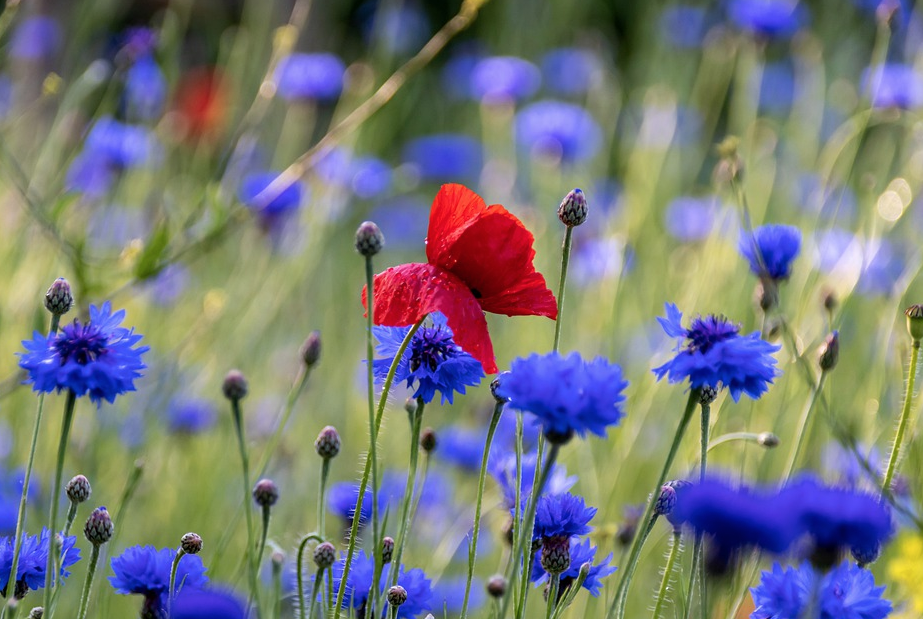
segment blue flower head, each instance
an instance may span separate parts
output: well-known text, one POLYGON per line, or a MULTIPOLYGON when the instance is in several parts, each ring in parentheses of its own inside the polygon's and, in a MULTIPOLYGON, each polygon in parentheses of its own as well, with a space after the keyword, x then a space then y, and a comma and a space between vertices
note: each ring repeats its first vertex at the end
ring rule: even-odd
POLYGON ((515 118, 515 140, 520 149, 529 155, 542 155, 556 158, 564 164, 573 164, 585 161, 593 157, 602 146, 601 129, 590 113, 578 105, 550 100, 545 100, 531 104, 520 111, 515 118))
POLYGON ((43 15, 36 15, 25 18, 16 28, 9 42, 9 57, 25 61, 35 61, 54 55, 60 48, 62 44, 62 28, 55 18, 43 15))
MULTIPOLYGON (((346 588, 343 599, 343 609, 353 608, 359 611, 364 610, 368 600, 368 595, 372 587, 375 566, 373 557, 360 550, 353 558, 346 581, 346 588)), ((397 618, 402 619, 411 619, 430 609, 432 594, 431 582, 420 569, 405 570, 401 564, 398 576, 398 584, 407 591, 407 601, 398 608, 397 618)), ((345 557, 333 565, 333 587, 334 597, 338 596, 345 564, 345 557)), ((379 592, 384 592, 388 579, 388 570, 384 570, 379 583, 379 592)))
MULTIPOLYGON (((118 594, 142 594, 146 599, 146 604, 150 604, 156 612, 165 612, 172 565, 176 552, 173 548, 164 548, 159 550, 152 546, 134 546, 128 548, 120 555, 111 559, 111 565, 114 575, 108 579, 118 594)), ((183 557, 178 565, 175 582, 178 590, 181 584, 183 590, 202 588, 208 581, 201 558, 197 554, 183 557)))
POLYGON ((883 619, 889 615, 892 609, 891 603, 881 597, 885 587, 875 587, 873 575, 867 570, 847 561, 825 575, 818 574, 812 566, 806 562, 797 567, 784 568, 778 563, 774 563, 771 572, 763 572, 759 585, 750 589, 755 608, 749 619, 773 619, 801 617, 810 603, 819 578, 818 601, 814 615, 806 619, 883 619))
POLYGON ((762 340, 757 332, 743 337, 739 333, 739 327, 722 317, 712 315, 696 318, 688 330, 681 326, 682 314, 674 304, 668 303, 665 307, 667 317, 657 319, 669 337, 683 338, 686 344, 669 362, 652 370, 659 380, 666 376, 671 383, 678 383, 688 378, 692 389, 697 389, 706 386, 714 388, 727 387, 734 400, 738 401, 743 392, 753 399, 757 399, 768 390, 768 386, 779 373, 773 354, 781 348, 762 340))
MULTIPOLYGON (((593 564, 597 551, 597 547, 591 546, 589 538, 581 540, 574 536, 570 541, 570 565, 568 569, 560 574, 560 581, 561 589, 565 591, 577 579, 580 569, 584 563, 590 563, 590 569, 583 583, 582 587, 590 592, 593 597, 598 597, 602 584, 601 580, 616 571, 617 567, 608 565, 612 559, 611 553, 599 563, 593 564)), ((539 584, 545 582, 548 576, 537 557, 532 564, 531 581, 539 584)))
POLYGON ((520 58, 508 56, 482 58, 475 66, 470 77, 471 96, 475 99, 489 103, 506 102, 516 102, 529 97, 537 91, 541 82, 541 73, 537 67, 529 62, 520 58))
POLYGON ((498 396, 508 398, 510 408, 532 413, 547 435, 566 437, 575 432, 582 437, 588 432, 604 437, 609 426, 617 425, 624 415, 620 405, 626 399, 623 393, 628 384, 623 378, 621 368, 601 357, 586 363, 577 352, 564 357, 556 352, 544 355, 533 354, 526 358, 518 358, 513 361, 510 372, 502 376, 497 392, 498 396))
POLYGON ((145 367, 141 355, 150 349, 145 346, 135 346, 143 337, 129 329, 119 326, 126 315, 124 309, 112 314, 111 305, 108 301, 100 307, 90 306, 90 320, 83 324, 77 319, 49 337, 35 331, 32 340, 23 341, 26 352, 20 354, 19 366, 28 373, 27 383, 32 383, 34 391, 48 393, 71 389, 78 397, 86 395, 99 406, 103 400, 113 403, 117 395, 135 390, 134 381, 145 367))
MULTIPOLYGON (((49 530, 44 528, 39 536, 23 534, 16 581, 20 587, 25 586, 26 590, 37 590, 45 587, 49 542, 49 530)), ((6 588, 10 577, 14 549, 13 544, 13 536, 0 539, 0 591, 6 588)), ((66 570, 80 559, 80 549, 74 548, 76 541, 76 537, 70 536, 64 539, 62 550, 63 561, 61 565, 60 574, 62 578, 68 577, 70 573, 66 570)))
POLYGON ((159 66, 151 55, 147 55, 140 58, 127 70, 125 80, 125 89, 123 95, 123 104, 127 115, 131 118, 143 121, 153 120, 159 117, 163 110, 168 90, 168 84, 159 66))
MULTIPOLYGON (((350 525, 355 512, 358 495, 359 485, 352 482, 338 482, 330 486, 328 493, 328 500, 327 507, 330 512, 344 519, 350 525)), ((364 495, 360 516, 360 523, 368 522, 372 515, 372 490, 367 488, 364 495)), ((378 494, 379 503, 378 508, 381 513, 387 506, 388 494, 383 491, 378 494)))
POLYGON ((541 64, 543 78, 548 89, 562 95, 578 95, 586 93, 601 81, 603 68, 599 57, 589 50, 577 48, 558 48, 550 51, 543 56, 541 64))
POLYGON ((190 398, 172 399, 167 408, 167 427, 170 432, 176 434, 197 434, 208 430, 215 425, 217 418, 217 412, 213 403, 208 400, 190 398))
MULTIPOLYGON (((516 457, 512 454, 508 454, 489 463, 489 472, 499 485, 503 496, 505 505, 511 509, 515 507, 516 485, 516 457)), ((577 482, 577 476, 568 476, 564 465, 554 464, 552 469, 549 473, 543 492, 549 495, 557 495, 565 493, 577 482)), ((523 508, 532 493, 537 457, 537 453, 524 454, 521 460, 520 498, 523 508)))
POLYGON ((261 221, 268 221, 282 217, 294 212, 300 207, 305 193, 302 183, 298 181, 284 188, 268 202, 258 196, 265 190, 279 177, 279 172, 269 172, 249 174, 244 178, 239 191, 239 197, 242 203, 257 213, 261 221))
POLYGON ((794 0, 729 0, 727 7, 728 15, 731 21, 741 29, 766 38, 775 39, 787 38, 793 35, 802 25, 807 20, 803 8, 794 0))
POLYGON ((274 76, 280 97, 288 101, 307 100, 332 101, 338 98, 343 88, 346 67, 337 56, 327 53, 308 54, 296 53, 283 58, 278 64, 274 76))
POLYGON ((173 603, 171 619, 244 619, 246 615, 246 609, 243 600, 237 595, 229 591, 217 589, 190 589, 183 586, 173 603))
MULTIPOLYGON (((394 379, 398 381, 406 381, 408 388, 417 387, 413 397, 422 399, 425 404, 431 402, 437 391, 441 394, 441 403, 453 402, 454 392, 465 394, 465 386, 477 386, 485 375, 481 363, 454 343, 452 330, 448 327, 445 315, 435 311, 431 316, 433 326, 424 326, 417 330, 398 364, 394 379)), ((378 353, 386 358, 373 361, 373 367, 376 381, 380 383, 384 381, 395 356, 411 327, 373 327, 373 333, 379 342, 378 353)))
POLYGON ((582 497, 568 493, 554 495, 546 494, 540 497, 536 506, 533 539, 566 538, 587 534, 592 530, 588 525, 589 521, 594 517, 598 510, 592 507, 587 507, 582 497))
POLYGON ((480 176, 483 167, 484 157, 483 145, 477 139, 461 134, 436 134, 415 139, 407 143, 403 150, 403 161, 414 169, 422 180, 435 182, 464 181, 475 184, 480 176))
POLYGON ((866 69, 861 77, 863 91, 869 93, 873 107, 880 108, 913 109, 923 106, 923 79, 914 67, 899 63, 886 63, 872 69, 866 69))
POLYGON ((785 280, 790 276, 793 262, 800 250, 802 237, 800 230, 794 226, 780 225, 766 225, 754 229, 752 238, 745 234, 741 237, 739 244, 739 251, 748 260, 751 272, 760 277, 765 277, 774 281, 785 280))
POLYGON ((677 240, 688 242, 701 241, 707 239, 713 229, 718 209, 718 202, 715 196, 700 197, 680 196, 671 201, 667 207, 664 216, 664 222, 668 233, 677 240))

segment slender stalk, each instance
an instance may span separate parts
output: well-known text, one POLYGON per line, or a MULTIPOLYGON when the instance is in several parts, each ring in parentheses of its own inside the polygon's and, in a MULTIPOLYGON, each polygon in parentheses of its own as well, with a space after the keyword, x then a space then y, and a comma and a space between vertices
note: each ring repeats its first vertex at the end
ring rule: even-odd
POLYGON ((671 546, 667 561, 662 578, 651 619, 659 619, 663 606, 676 560, 682 549, 681 534, 680 530, 674 530, 671 542, 671 546))
POLYGON ((254 563, 259 568, 266 544, 271 514, 271 506, 265 504, 262 508, 262 525, 261 536, 257 552, 254 563))
POLYGON ((85 619, 88 606, 91 588, 100 552, 100 545, 96 544, 92 544, 91 554, 83 590, 80 601, 77 619, 85 619))
POLYGON ((492 441, 497 427, 499 423, 504 404, 504 401, 497 401, 495 405, 493 415, 489 426, 479 474, 478 487, 472 536, 469 544, 468 569, 462 608, 461 613, 461 619, 466 619, 469 601, 470 589, 474 571, 479 533, 482 505, 482 501, 486 480, 488 462, 492 441))
MULTIPOLYGON (((43 606, 47 611, 46 617, 50 619, 53 611, 51 604, 53 589, 53 584, 59 582, 55 575, 55 570, 57 550, 57 521, 59 500, 63 471, 63 467, 68 438, 74 415, 76 399, 76 393, 69 389, 67 393, 57 456, 54 480, 50 490, 51 502, 48 524, 49 536, 49 544, 46 568, 45 588, 43 598, 43 606)), ((15 574, 10 578, 15 582, 15 574)))
POLYGON ((320 479, 320 486, 318 498, 317 513, 317 530, 321 537, 326 536, 325 518, 326 484, 329 474, 330 462, 330 458, 323 458, 322 469, 320 479))
MULTIPOLYGON (((690 619, 692 611, 692 592, 697 582, 698 588, 701 617, 705 617, 706 601, 706 588, 704 568, 704 563, 702 559, 703 545, 703 536, 697 533, 694 538, 692 568, 690 572, 690 583, 688 591, 688 598, 685 605, 686 611, 685 615, 686 619, 690 619)), ((701 403, 701 431, 700 482, 704 481, 706 476, 710 418, 710 404, 701 403)))
MULTIPOLYGON (((380 527, 378 509, 378 493, 380 488, 377 464, 377 452, 378 430, 376 420, 374 394, 374 372, 373 363, 374 357, 373 334, 375 297, 374 292, 374 274, 372 256, 365 256, 365 265, 367 304, 366 355, 369 440, 368 460, 371 464, 371 496, 372 500, 371 519, 373 547, 377 549, 381 548, 381 538, 383 534, 380 527)), ((380 575, 383 566, 377 551, 374 555, 376 577, 380 575)), ((376 595, 374 591, 368 598, 371 605, 370 611, 374 612, 376 595)), ((372 584, 373 590, 377 585, 377 578, 372 584)), ((356 514, 360 513, 357 508, 356 514)))
MULTIPOLYGON (((648 522, 645 530, 649 532, 653 525, 653 513, 654 505, 659 495, 660 488, 664 483, 677 453, 681 441, 689 424, 696 406, 700 400, 700 389, 691 389, 684 412, 676 431, 668 454, 653 493, 650 496, 643 516, 639 522, 648 522)), ((647 536, 647 534, 636 536, 632 543, 627 566, 618 586, 615 596, 606 615, 607 619, 617 618, 622 619, 627 601, 627 593, 635 570, 640 557, 640 553, 647 536)))
POLYGON ((270 619, 280 619, 281 614, 282 585, 281 580, 282 562, 274 560, 272 566, 273 593, 274 597, 271 612, 270 619))
MULTIPOLYGON (((316 598, 318 584, 316 581, 312 594, 311 609, 309 614, 305 615, 305 599, 303 569, 304 554, 308 543, 313 540, 322 543, 323 539, 321 535, 314 534, 310 534, 303 537, 298 547, 296 558, 298 607, 299 611, 298 617, 304 618, 313 617, 314 598, 316 598)), ((318 570, 318 574, 317 578, 321 578, 323 570, 318 570)))
POLYGON ((253 536, 253 524, 250 504, 251 498, 251 491, 249 461, 244 435, 242 416, 239 399, 231 399, 232 413, 242 467, 243 495, 243 506, 246 517, 247 541, 245 561, 247 565, 249 584, 249 591, 247 607, 248 611, 255 601, 256 609, 260 608, 258 586, 256 574, 257 567, 252 554, 255 547, 253 536))
POLYGON ((787 483, 791 478, 807 434, 809 433, 809 424, 817 402, 821 396, 828 372, 826 370, 822 370, 816 386, 812 391, 811 395, 800 417, 796 431, 795 440, 782 478, 784 483, 787 483))
POLYGON ((909 372, 903 406, 897 430, 883 481, 883 493, 890 492, 892 481, 897 468, 900 450, 909 419, 912 405, 919 353, 921 344, 920 340, 913 340, 911 354, 909 372))
POLYGON ((72 501, 71 501, 69 505, 68 511, 66 515, 65 526, 62 534, 65 538, 68 536, 74 521, 75 521, 77 510, 77 503, 72 501))
POLYGON ((303 614, 304 604, 304 593, 302 585, 299 585, 300 591, 301 614, 298 616, 303 619, 314 619, 314 611, 317 595, 322 583, 324 572, 326 570, 320 569, 316 573, 312 592, 308 615, 303 614))
POLYGON ((173 599, 176 593, 175 587, 176 579, 176 575, 181 558, 186 554, 182 547, 178 548, 171 565, 169 585, 167 593, 167 616, 168 618, 172 616, 172 607, 173 599))
MULTIPOLYGON (((535 503, 541 497, 540 493, 536 495, 534 489, 540 485, 539 480, 550 475, 550 471, 545 471, 542 465, 542 460, 545 441, 544 434, 539 434, 536 451, 536 463, 534 472, 531 498, 535 503)), ((529 591, 529 579, 534 553, 530 552, 524 559, 524 570, 521 575, 520 595, 516 609, 516 616, 520 618, 524 610, 529 591)), ((532 531, 534 520, 534 512, 531 518, 522 523, 523 528, 520 539, 524 539, 525 531, 532 531)), ((525 548, 524 543, 517 555, 521 555, 525 548)), ((517 575, 514 571, 514 579, 509 582, 514 582, 517 575)), ((543 480, 540 487, 544 488, 545 483, 543 480)))
POLYGON ((567 225, 562 251, 561 271, 558 290, 558 313, 556 319, 552 352, 557 352, 559 347, 565 291, 566 278, 570 252, 571 251, 573 227, 567 225))
MULTIPOLYGON (((545 619, 551 619, 553 615, 556 605, 560 581, 560 573, 550 574, 550 582, 549 586, 545 619)), ((569 227, 567 231, 571 231, 569 227)))
POLYGON ((392 586, 396 585, 399 573, 399 567, 401 563, 403 550, 406 543, 410 519, 411 503, 415 488, 419 448, 419 443, 423 413, 425 405, 422 398, 417 398, 412 424, 410 452, 410 464, 401 509, 401 523, 396 541, 391 564, 391 572, 389 580, 392 586))
POLYGON ((571 604, 588 576, 590 567, 590 563, 586 563, 581 566, 576 579, 571 584, 566 594, 556 608, 554 612, 553 619, 557 619, 571 604))
MULTIPOLYGON (((398 366, 412 338, 423 322, 425 315, 408 332, 401 344, 395 356, 384 382, 376 414, 375 425, 376 434, 380 427, 387 398, 398 366)), ((345 582, 350 570, 355 549, 360 518, 354 517, 351 527, 342 577, 342 582, 345 582)), ((357 501, 354 514, 361 514, 362 505, 365 491, 369 481, 371 466, 371 460, 367 457, 358 492, 357 501)), ((334 613, 334 619, 339 619, 341 612, 343 599, 345 594, 345 587, 338 587, 334 613)))
MULTIPOLYGON (((536 470, 541 469, 541 474, 537 482, 533 486, 521 528, 520 534, 516 540, 513 556, 512 578, 508 579, 510 585, 506 594, 503 599, 499 618, 504 619, 512 598, 513 584, 516 576, 520 557, 526 558, 526 546, 528 542, 528 558, 532 556, 531 546, 535 515, 537 503, 550 475, 558 456, 560 445, 552 444, 543 467, 539 467, 539 461, 536 462, 536 470)), ((521 617, 521 610, 525 608, 525 595, 521 595, 517 612, 517 617, 521 617)), ((528 570, 523 575, 523 580, 528 583, 528 570)), ((526 569, 530 568, 530 561, 527 561, 526 569)))

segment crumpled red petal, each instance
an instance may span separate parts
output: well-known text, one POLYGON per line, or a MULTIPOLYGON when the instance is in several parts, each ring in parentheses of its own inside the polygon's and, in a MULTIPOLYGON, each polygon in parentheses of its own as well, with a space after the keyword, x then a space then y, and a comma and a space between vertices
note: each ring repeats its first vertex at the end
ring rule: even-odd
MULTIPOLYGON (((390 268, 374 277, 375 307, 374 320, 377 325, 400 326, 412 325, 431 312, 440 311, 446 316, 448 325, 454 333, 454 341, 482 364, 486 373, 493 374, 498 372, 485 318, 476 298, 464 283, 451 273, 431 264, 411 263, 390 268)), ((363 287, 362 296, 363 307, 367 302, 367 292, 363 287)))
POLYGON ((447 184, 442 186, 434 199, 431 209, 426 244, 426 252, 428 263, 451 269, 449 262, 452 258, 449 254, 459 234, 487 209, 486 202, 477 194, 461 184, 447 184))

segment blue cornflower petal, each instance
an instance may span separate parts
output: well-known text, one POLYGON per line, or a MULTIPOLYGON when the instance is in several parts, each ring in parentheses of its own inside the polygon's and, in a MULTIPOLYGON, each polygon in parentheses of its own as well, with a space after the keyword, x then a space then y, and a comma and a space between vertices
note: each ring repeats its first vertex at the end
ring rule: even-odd
MULTIPOLYGON (((438 391, 441 395, 441 403, 453 402, 454 393, 465 394, 465 386, 477 386, 485 375, 481 363, 454 343, 452 330, 448 326, 445 316, 438 311, 431 314, 432 326, 424 326, 417 330, 397 366, 395 381, 406 381, 408 388, 417 387, 413 397, 422 399, 424 403, 430 403, 438 391)), ((377 383, 383 382, 403 340, 412 327, 373 327, 373 333, 379 342, 378 353, 386 358, 373 361, 373 367, 377 383)))
POLYGON ((86 395, 99 406, 103 400, 113 403, 117 395, 135 390, 134 381, 145 367, 141 356, 150 349, 145 346, 136 346, 143 337, 133 331, 119 326, 126 315, 124 310, 112 313, 108 300, 102 307, 90 306, 90 320, 84 324, 76 320, 49 337, 35 331, 32 340, 23 341, 26 352, 20 354, 19 366, 29 374, 26 383, 32 383, 34 391, 47 393, 71 389, 78 397, 86 395))
POLYGON ((714 226, 717 213, 717 201, 714 196, 702 197, 682 196, 676 198, 669 203, 664 214, 664 223, 669 234, 679 240, 688 242, 704 240, 709 236, 714 226))
POLYGON ((588 525, 589 521, 594 517, 598 510, 593 507, 587 507, 582 497, 568 493, 554 495, 546 494, 540 497, 536 506, 533 540, 563 537, 567 538, 587 534, 592 530, 588 525))
POLYGON ((518 113, 515 120, 515 140, 521 150, 531 155, 541 155, 555 157, 565 164, 573 164, 585 161, 593 157, 602 146, 602 130, 591 114, 578 105, 556 101, 547 100, 529 104, 518 113))
POLYGON ((537 67, 528 61, 515 57, 490 57, 481 60, 476 64, 471 74, 471 94, 473 98, 490 103, 492 102, 519 101, 529 97, 537 91, 541 82, 541 73, 537 67))
POLYGON ((863 91, 870 94, 873 107, 880 108, 914 109, 923 105, 923 79, 914 67, 899 63, 888 63, 871 69, 865 69, 861 79, 863 91))
MULTIPOLYGON (((120 555, 109 560, 115 575, 108 578, 118 594, 142 594, 146 599, 146 603, 156 605, 156 611, 165 613, 171 570, 176 551, 171 548, 164 548, 159 550, 152 546, 134 546, 128 548, 120 555)), ((178 590, 181 584, 183 589, 197 589, 203 587, 208 581, 201 558, 197 555, 183 557, 178 565, 175 582, 178 590)))
MULTIPOLYGON (((618 568, 609 564, 613 557, 611 553, 599 563, 593 564, 597 551, 597 547, 591 545, 590 540, 575 537, 570 539, 570 567, 560 575, 562 589, 577 579, 581 566, 585 563, 590 563, 590 569, 581 587, 588 590, 593 597, 599 596, 603 578, 615 572, 618 568)), ((531 581, 538 584, 545 582, 548 576, 537 556, 532 565, 531 581)), ((536 550, 537 555, 541 552, 536 550)))
MULTIPOLYGON (((366 605, 374 576, 374 559, 363 551, 359 551, 353 558, 346 581, 346 590, 343 597, 343 609, 363 609, 366 605)), ((397 617, 401 619, 411 619, 430 609, 432 590, 431 582, 420 569, 405 570, 402 564, 399 569, 398 582, 407 592, 407 601, 398 608, 397 617)), ((339 594, 345 563, 345 557, 333 565, 333 592, 335 597, 339 594)), ((384 591, 389 578, 388 570, 384 570, 379 583, 379 593, 384 591)))
POLYGON ((753 237, 743 234, 739 243, 739 251, 748 260, 751 272, 760 277, 765 276, 773 280, 784 280, 790 276, 793 262, 800 252, 802 236, 800 230, 793 226, 772 224, 759 227, 753 230, 753 237), (762 257, 762 268, 759 262, 762 257), (759 256, 755 253, 759 249, 759 256))
POLYGON ((302 202, 304 195, 304 188, 300 180, 284 188, 271 200, 267 203, 257 200, 259 195, 265 190, 279 177, 279 172, 266 172, 249 174, 244 178, 239 191, 239 197, 242 203, 259 214, 260 218, 270 218, 284 216, 298 209, 302 202))
POLYGON ((585 93, 601 82, 602 72, 602 64, 599 58, 588 50, 576 48, 559 48, 550 51, 543 56, 541 63, 542 75, 549 90, 564 95, 577 95, 585 93))
POLYGON ((129 117, 140 120, 153 120, 160 116, 167 96, 168 84, 160 68, 152 56, 148 55, 139 59, 128 69, 125 79, 124 106, 129 117))
POLYGON ((217 420, 217 413, 214 403, 208 400, 190 398, 172 399, 167 408, 167 428, 171 433, 188 434, 196 434, 207 430, 214 426, 217 420))
POLYGON ((806 21, 806 16, 803 7, 794 0, 730 0, 727 6, 728 16, 733 23, 743 30, 769 38, 787 38, 794 34, 806 21))
POLYGON ((274 78, 278 86, 278 92, 281 97, 289 101, 303 100, 332 101, 339 97, 343 87, 346 68, 342 61, 335 55, 327 53, 308 54, 296 53, 281 59, 275 71, 274 78))
POLYGON ((403 151, 403 161, 411 166, 422 180, 435 182, 464 181, 476 183, 482 171, 484 159, 483 146, 479 141, 469 136, 458 134, 438 134, 415 139, 407 143, 403 151))
MULTIPOLYGON (((511 509, 515 507, 516 485, 516 458, 514 454, 508 454, 489 463, 489 472, 500 487, 506 507, 511 509)), ((560 464, 556 464, 549 474, 544 489, 546 495, 559 495, 567 492, 577 481, 577 476, 568 476, 566 468, 560 464)), ((521 460, 520 497, 523 507, 532 494, 537 457, 537 453, 528 453, 523 455, 521 460)))
MULTIPOLYGON (((23 534, 20 555, 20 561, 18 565, 16 582, 24 583, 29 590, 42 589, 45 585, 49 543, 49 530, 45 527, 39 536, 23 534)), ((0 587, 4 588, 7 586, 12 568, 13 548, 13 535, 0 540, 0 587)), ((61 578, 66 578, 71 573, 66 570, 80 559, 80 549, 74 548, 76 541, 76 537, 70 536, 65 538, 62 546, 63 560, 60 571, 61 578)))
POLYGON ((246 610, 244 602, 239 596, 229 591, 209 589, 188 589, 184 587, 177 596, 173 604, 171 619, 244 619, 246 615, 246 610))
POLYGON ((558 352, 545 355, 533 354, 526 358, 514 359, 509 374, 502 375, 497 394, 509 400, 508 407, 533 414, 545 433, 564 435, 574 432, 583 437, 588 432, 605 437, 607 427, 618 424, 624 415, 620 405, 626 399, 623 393, 629 382, 623 379, 621 367, 601 357, 587 363, 577 352, 563 358, 558 352))

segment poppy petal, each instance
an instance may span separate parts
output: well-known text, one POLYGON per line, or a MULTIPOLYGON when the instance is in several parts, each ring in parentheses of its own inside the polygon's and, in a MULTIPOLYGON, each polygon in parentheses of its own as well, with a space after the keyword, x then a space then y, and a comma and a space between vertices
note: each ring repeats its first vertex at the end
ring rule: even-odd
MULTIPOLYGON (((376 324, 386 326, 404 326, 414 324, 430 312, 439 311, 446 316, 448 325, 454 333, 455 342, 481 363, 486 373, 491 374, 498 372, 485 318, 478 301, 465 284, 452 274, 445 270, 430 264, 411 263, 390 268, 374 277, 375 295, 374 320, 376 324)), ((362 296, 363 307, 367 304, 366 291, 363 287, 362 296)))
POLYGON ((482 198, 471 190, 461 184, 446 184, 441 187, 432 204, 426 242, 426 254, 428 263, 450 269, 451 250, 459 234, 488 208, 482 198))

